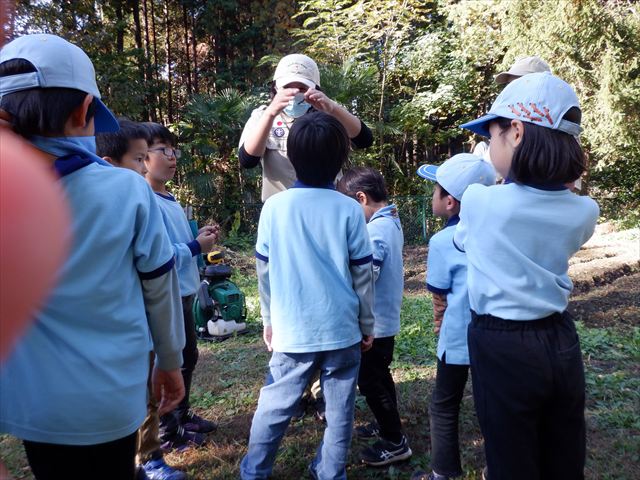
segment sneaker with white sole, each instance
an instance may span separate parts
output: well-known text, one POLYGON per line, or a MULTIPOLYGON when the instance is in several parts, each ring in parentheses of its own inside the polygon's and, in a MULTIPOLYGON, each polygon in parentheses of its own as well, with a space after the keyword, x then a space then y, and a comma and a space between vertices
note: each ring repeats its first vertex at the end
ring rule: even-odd
POLYGON ((215 422, 205 419, 197 415, 191 410, 187 410, 184 414, 181 419, 181 424, 184 429, 191 432, 202 433, 210 433, 216 430, 218 426, 215 422))
POLYGON ((187 475, 183 472, 175 469, 166 464, 163 458, 160 458, 155 460, 151 460, 143 464, 143 468, 149 480, 187 480, 187 475))
POLYGON ((397 444, 383 439, 379 440, 369 447, 363 450, 361 454, 362 463, 372 466, 382 466, 405 460, 411 457, 412 453, 411 449, 409 448, 407 439, 404 435, 401 441, 397 444))

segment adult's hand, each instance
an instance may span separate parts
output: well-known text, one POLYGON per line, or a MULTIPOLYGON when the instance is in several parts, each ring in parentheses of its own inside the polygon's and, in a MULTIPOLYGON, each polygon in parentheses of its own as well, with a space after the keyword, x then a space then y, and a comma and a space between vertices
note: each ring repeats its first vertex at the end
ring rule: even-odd
POLYGON ((166 370, 162 370, 156 367, 153 371, 152 380, 153 391, 155 398, 159 401, 158 414, 162 415, 171 411, 176 408, 185 395, 185 390, 183 378, 180 369, 166 370))
POLYGON ((337 107, 337 103, 332 100, 323 92, 315 89, 308 89, 305 94, 305 100, 314 108, 319 111, 321 111, 331 115, 333 115, 337 107))
POLYGON ((299 88, 282 88, 279 89, 269 105, 266 110, 266 112, 269 116, 274 118, 282 112, 283 110, 295 96, 299 92, 299 88))

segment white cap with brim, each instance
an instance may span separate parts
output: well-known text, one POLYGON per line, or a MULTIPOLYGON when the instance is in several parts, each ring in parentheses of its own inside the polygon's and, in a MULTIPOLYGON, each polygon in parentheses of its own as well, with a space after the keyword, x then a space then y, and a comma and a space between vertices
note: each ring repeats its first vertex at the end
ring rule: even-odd
POLYGON ((0 63, 16 59, 22 59, 31 63, 35 67, 36 72, 13 75, 0 78, 0 98, 7 94, 35 88, 66 88, 75 89, 92 95, 96 100, 96 108, 94 119, 96 133, 116 132, 120 129, 116 118, 100 99, 101 97, 95 78, 95 72, 92 62, 83 50, 60 37, 48 34, 35 34, 20 37, 5 45, 0 51, 0 63))
POLYGON ((278 64, 273 79, 276 83, 276 87, 281 88, 291 83, 298 82, 305 84, 308 88, 314 88, 320 85, 320 77, 319 70, 316 63, 312 59, 305 55, 301 54, 291 54, 282 58, 278 64))
POLYGON ((462 124, 459 128, 464 128, 482 136, 490 137, 489 128, 490 122, 500 117, 508 119, 516 119, 536 125, 561 131, 577 137, 581 131, 580 125, 563 119, 564 115, 573 107, 580 108, 579 100, 571 86, 564 81, 548 72, 540 72, 523 76, 507 85, 494 102, 487 114, 475 120, 462 124))
POLYGON ((462 200, 462 196, 469 185, 477 183, 489 186, 494 185, 496 181, 496 174, 492 165, 484 160, 480 157, 472 154, 465 153, 455 155, 439 166, 431 165, 421 165, 416 173, 423 178, 436 182, 458 201, 462 200))
POLYGON ((529 74, 538 72, 551 71, 549 65, 544 60, 537 56, 529 56, 516 60, 515 62, 508 71, 499 73, 495 78, 495 82, 499 84, 503 84, 507 83, 515 77, 520 77, 529 74))

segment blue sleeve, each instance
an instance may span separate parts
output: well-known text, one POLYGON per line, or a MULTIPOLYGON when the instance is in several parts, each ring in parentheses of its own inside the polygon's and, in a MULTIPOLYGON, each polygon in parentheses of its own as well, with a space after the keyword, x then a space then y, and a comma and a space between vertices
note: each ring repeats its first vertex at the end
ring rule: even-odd
POLYGON ((354 205, 354 213, 351 215, 347 233, 348 237, 349 261, 350 265, 363 265, 372 262, 373 258, 371 244, 367 230, 366 223, 361 207, 354 205))
POLYGON ((136 220, 133 244, 134 261, 141 278, 148 280, 159 277, 167 273, 174 265, 174 254, 171 243, 165 228, 161 212, 151 188, 145 183, 138 183, 139 195, 144 198, 139 205, 136 220))
POLYGON ((470 218, 473 218, 472 208, 477 208, 480 200, 476 194, 480 189, 489 188, 478 184, 474 184, 469 186, 463 195, 461 201, 461 207, 459 216, 460 220, 456 227, 453 239, 453 246, 459 251, 465 253, 465 244, 468 237, 468 233, 470 225, 470 218))
POLYGON ((427 260, 427 289, 433 293, 442 294, 448 294, 451 290, 453 278, 452 274, 438 242, 430 241, 427 260))
POLYGON ((176 263, 176 267, 179 271, 184 265, 190 264, 193 260, 193 257, 199 254, 200 250, 200 244, 195 240, 188 243, 173 243, 173 250, 175 255, 176 263))
POLYGON ((377 227, 375 222, 367 224, 367 226, 372 248, 373 262, 374 266, 381 267, 388 255, 389 247, 384 237, 382 229, 377 227))

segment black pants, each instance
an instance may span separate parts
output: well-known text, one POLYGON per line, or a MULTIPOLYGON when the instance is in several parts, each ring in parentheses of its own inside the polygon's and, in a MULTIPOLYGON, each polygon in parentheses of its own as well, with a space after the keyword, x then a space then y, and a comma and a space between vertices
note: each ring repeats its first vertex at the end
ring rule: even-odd
POLYGON ((550 480, 555 479, 572 480, 584 478, 585 450, 585 380, 580 345, 573 321, 567 312, 532 321, 510 321, 487 315, 476 315, 473 311, 468 337, 475 404, 480 425, 485 441, 485 451, 490 480, 550 480))
POLYGON ((436 473, 450 477, 454 477, 462 475, 459 444, 459 417, 460 407, 468 377, 469 365, 462 365, 446 364, 446 353, 442 360, 438 360, 437 365, 436 384, 433 392, 429 409, 430 417, 431 448, 432 468, 436 473))
POLYGON ((135 476, 136 432, 128 436, 114 441, 100 444, 83 446, 53 444, 27 441, 23 442, 29 464, 34 475, 37 480, 57 480, 61 479, 76 480, 84 480, 89 478, 97 480, 112 480, 116 479, 133 480, 135 476))
POLYGON ((161 437, 163 438, 176 433, 181 423, 182 418, 190 408, 189 399, 193 373, 198 360, 197 336, 195 329, 195 322, 192 310, 195 295, 182 297, 182 306, 184 318, 185 332, 185 346, 183 350, 183 364, 181 370, 185 387, 185 395, 183 399, 175 410, 162 416, 160 424, 161 437))
POLYGON ((398 411, 395 385, 389 367, 392 361, 395 337, 374 338, 372 349, 362 354, 361 364, 359 372, 358 385, 361 394, 365 396, 367 403, 372 411, 380 428, 380 435, 383 439, 398 443, 402 438, 402 434, 400 418, 398 411))

